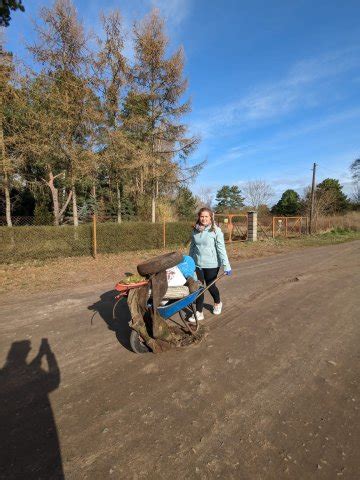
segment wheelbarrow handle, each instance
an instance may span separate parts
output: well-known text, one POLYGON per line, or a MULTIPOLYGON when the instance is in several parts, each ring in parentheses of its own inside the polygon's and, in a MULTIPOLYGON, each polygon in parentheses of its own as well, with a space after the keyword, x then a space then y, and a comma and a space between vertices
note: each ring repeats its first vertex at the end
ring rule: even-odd
POLYGON ((195 300, 205 293, 208 289, 224 276, 226 275, 226 272, 223 272, 221 275, 216 278, 208 285, 202 290, 196 298, 195 300))

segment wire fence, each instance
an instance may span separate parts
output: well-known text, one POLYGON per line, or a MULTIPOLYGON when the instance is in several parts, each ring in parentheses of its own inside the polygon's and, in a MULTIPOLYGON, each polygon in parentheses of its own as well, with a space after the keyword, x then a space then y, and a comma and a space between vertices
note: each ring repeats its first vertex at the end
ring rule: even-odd
MULTIPOLYGON (((151 223, 136 221, 117 223, 114 218, 93 219, 76 227, 68 224, 57 226, 42 226, 34 225, 34 217, 12 217, 13 227, 7 227, 5 217, 0 217, 0 263, 11 263, 31 259, 42 260, 61 257, 94 256, 98 254, 117 253, 129 251, 183 247, 189 244, 193 222, 188 221, 180 222, 173 222, 151 223)), ((258 240, 282 237, 291 237, 308 234, 308 217, 259 217, 257 224, 257 236, 258 240)), ((223 230, 226 242, 239 242, 248 240, 248 215, 224 214, 216 214, 216 222, 223 230)), ((315 231, 320 232, 338 228, 360 230, 360 212, 352 212, 344 216, 320 217, 316 219, 315 231)))
MULTIPOLYGON (((34 225, 35 217, 31 216, 13 216, 11 217, 12 225, 15 226, 30 226, 34 225)), ((0 226, 7 226, 7 221, 6 216, 0 216, 0 226)))
MULTIPOLYGON (((282 217, 262 216, 257 218, 257 240, 264 240, 279 237, 284 237, 289 238, 301 235, 304 235, 308 233, 308 218, 299 216, 295 217, 282 217)), ((216 221, 223 231, 226 242, 246 241, 249 239, 248 230, 249 220, 248 215, 228 214, 216 214, 215 217, 216 221)))
POLYGON ((173 222, 161 223, 129 222, 117 223, 113 221, 93 221, 76 226, 71 225, 51 226, 37 226, 29 224, 31 222, 21 223, 21 219, 13 218, 13 227, 0 226, 0 263, 10 263, 30 259, 37 259, 41 260, 53 258, 83 256, 94 256, 98 254, 117 253, 128 251, 168 248, 179 246, 185 246, 190 240, 192 222, 173 222))

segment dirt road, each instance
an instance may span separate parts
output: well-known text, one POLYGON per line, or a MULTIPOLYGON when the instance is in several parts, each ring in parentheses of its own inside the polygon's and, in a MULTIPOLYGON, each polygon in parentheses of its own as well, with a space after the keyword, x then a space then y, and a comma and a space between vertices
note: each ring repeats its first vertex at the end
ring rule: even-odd
POLYGON ((221 281, 224 305, 224 314, 217 319, 207 312, 208 337, 200 345, 160 355, 136 355, 129 351, 126 307, 120 307, 118 322, 111 322, 111 284, 69 289, 61 294, 3 297, 1 307, 1 425, 2 453, 8 466, 0 466, 0 478, 85 479, 197 479, 355 479, 360 478, 359 446, 360 442, 360 245, 359 241, 346 244, 302 250, 263 259, 244 261, 233 265, 234 275, 221 281), (42 337, 48 339, 48 345, 44 341, 37 357, 42 337))

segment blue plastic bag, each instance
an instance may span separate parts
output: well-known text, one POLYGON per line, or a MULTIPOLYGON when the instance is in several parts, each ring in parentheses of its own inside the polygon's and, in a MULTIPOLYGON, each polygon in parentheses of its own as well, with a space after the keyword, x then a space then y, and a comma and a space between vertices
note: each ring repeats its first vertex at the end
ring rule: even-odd
POLYGON ((192 257, 185 255, 184 254, 182 262, 177 265, 177 266, 186 279, 189 277, 193 277, 196 268, 195 263, 192 257))

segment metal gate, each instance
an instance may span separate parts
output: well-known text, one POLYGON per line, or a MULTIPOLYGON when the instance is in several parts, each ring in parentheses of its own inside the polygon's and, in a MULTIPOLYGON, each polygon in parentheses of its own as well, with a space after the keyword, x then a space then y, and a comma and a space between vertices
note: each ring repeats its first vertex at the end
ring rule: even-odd
POLYGON ((247 241, 247 231, 248 219, 246 214, 215 214, 215 218, 216 222, 220 227, 223 231, 226 242, 243 241, 247 241))
MULTIPOLYGON (((273 217, 261 217, 257 219, 257 236, 259 240, 265 240, 270 238, 283 237, 288 238, 303 235, 308 233, 309 222, 308 217, 294 216, 291 217, 279 216, 273 217)), ((216 222, 223 231, 226 242, 244 241, 248 240, 248 215, 244 214, 215 214, 215 218, 216 222)))
POLYGON ((308 233, 308 227, 309 223, 308 221, 308 217, 272 217, 272 237, 293 237, 308 233))

